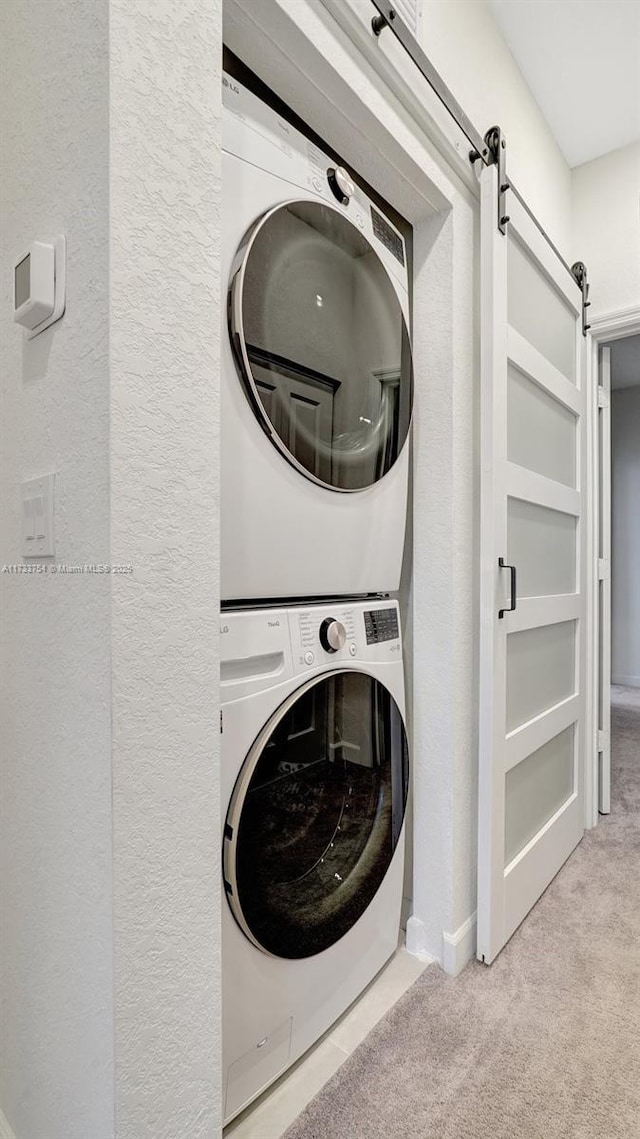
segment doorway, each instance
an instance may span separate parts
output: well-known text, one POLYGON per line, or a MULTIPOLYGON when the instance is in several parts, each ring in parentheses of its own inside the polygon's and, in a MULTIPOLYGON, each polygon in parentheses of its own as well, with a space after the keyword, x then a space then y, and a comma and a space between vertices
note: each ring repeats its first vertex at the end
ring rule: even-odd
POLYGON ((611 385, 611 599, 612 603, 611 644, 611 678, 613 684, 640 689, 640 543, 640 523, 638 512, 640 497, 640 334, 616 341, 609 346, 611 385))
POLYGON ((640 488, 640 334, 635 327, 630 335, 619 334, 610 340, 601 337, 597 350, 598 397, 596 445, 597 489, 596 497, 597 523, 595 528, 597 635, 595 647, 596 679, 597 785, 594 794, 598 812, 605 815, 610 809, 611 765, 611 706, 630 699, 635 703, 640 696, 640 583, 637 572, 640 544, 637 505, 640 488))

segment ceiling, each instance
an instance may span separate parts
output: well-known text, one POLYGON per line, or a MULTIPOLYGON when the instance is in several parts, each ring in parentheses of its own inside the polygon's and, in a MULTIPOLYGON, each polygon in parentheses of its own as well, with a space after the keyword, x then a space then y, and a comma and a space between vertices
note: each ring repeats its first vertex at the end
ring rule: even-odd
POLYGON ((611 350, 611 388, 616 390, 640 385, 640 334, 620 340, 612 341, 609 346, 611 350))
POLYGON ((551 129, 569 165, 573 167, 640 139, 640 3, 635 0, 489 0, 493 14, 523 75, 551 129))

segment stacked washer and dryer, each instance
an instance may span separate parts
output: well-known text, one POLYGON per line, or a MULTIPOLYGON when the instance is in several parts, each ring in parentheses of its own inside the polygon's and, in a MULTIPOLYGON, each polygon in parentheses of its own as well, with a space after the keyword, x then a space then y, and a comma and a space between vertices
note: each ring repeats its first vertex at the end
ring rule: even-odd
POLYGON ((223 331, 222 409, 222 591, 221 652, 223 847, 223 1033, 225 1121, 229 1121, 316 1041, 362 992, 397 947, 403 887, 404 821, 409 775, 401 633, 398 601, 406 517, 412 388, 407 257, 403 235, 351 176, 285 115, 225 72, 223 128, 223 285, 228 287, 227 323, 223 331))

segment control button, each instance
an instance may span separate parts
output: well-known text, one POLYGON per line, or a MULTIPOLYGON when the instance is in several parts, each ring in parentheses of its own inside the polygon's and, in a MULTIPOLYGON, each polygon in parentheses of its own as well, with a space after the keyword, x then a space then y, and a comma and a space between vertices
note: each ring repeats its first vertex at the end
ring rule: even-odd
POLYGON ((345 626, 341 622, 334 618, 326 618, 322 623, 319 632, 320 641, 324 649, 329 653, 335 653, 344 647, 346 640, 346 631, 345 626))
POLYGON ((352 643, 349 648, 350 656, 355 657, 357 653, 357 645, 354 643, 352 643))
POLYGON ((354 185, 347 172, 344 168, 340 167, 335 168, 331 167, 327 171, 328 182, 333 194, 340 203, 344 205, 348 204, 355 191, 354 185))
POLYGON ((313 187, 318 193, 322 193, 322 183, 320 179, 316 176, 311 179, 311 183, 313 187))
POLYGON ((365 225, 365 220, 364 215, 360 214, 357 217, 357 222, 358 226, 362 229, 364 229, 365 225))
POLYGON ((307 651, 304 656, 305 663, 308 665, 312 665, 315 660, 315 654, 311 651, 307 651))

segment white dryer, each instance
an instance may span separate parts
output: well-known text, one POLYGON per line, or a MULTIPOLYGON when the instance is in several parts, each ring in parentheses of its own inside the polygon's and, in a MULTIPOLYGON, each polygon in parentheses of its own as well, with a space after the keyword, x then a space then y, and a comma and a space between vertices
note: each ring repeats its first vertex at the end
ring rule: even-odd
POLYGON ((222 194, 222 284, 228 295, 222 354, 221 450, 222 504, 221 508, 222 596, 225 602, 254 599, 341 596, 393 591, 399 588, 407 503, 408 447, 413 390, 410 338, 407 254, 404 237, 347 172, 268 105, 230 76, 224 75, 222 194))
POLYGON ((397 602, 381 601, 222 613, 222 731, 223 877, 227 903, 222 906, 224 1121, 231 1119, 313 1044, 352 1003, 395 951, 398 940, 403 882, 404 826, 409 760, 405 728, 402 651, 397 602))

